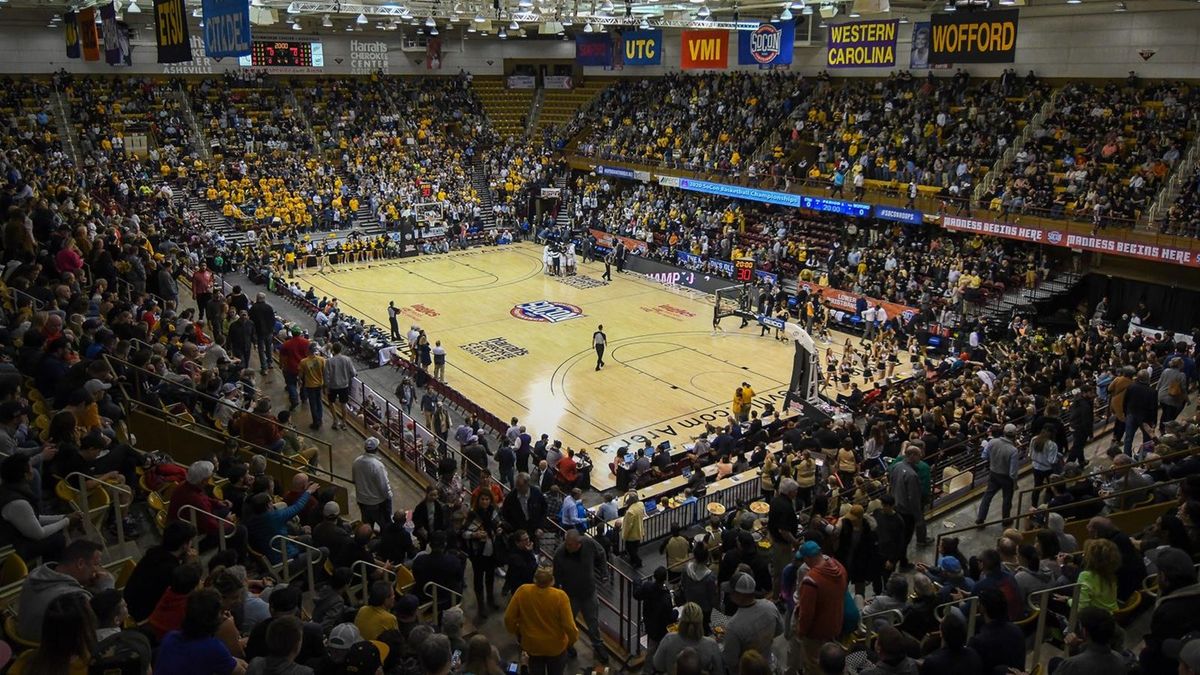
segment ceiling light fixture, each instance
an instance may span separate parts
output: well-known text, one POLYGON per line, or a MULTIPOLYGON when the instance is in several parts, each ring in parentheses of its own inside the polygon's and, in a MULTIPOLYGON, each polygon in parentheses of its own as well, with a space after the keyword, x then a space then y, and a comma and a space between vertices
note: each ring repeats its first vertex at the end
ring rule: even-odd
POLYGON ((508 24, 508 29, 512 31, 516 31, 520 30, 520 25, 514 20, 508 24))
POLYGON ((429 30, 429 35, 433 36, 437 36, 439 33, 438 28, 437 30, 436 26, 429 30))
POLYGON ((614 6, 611 0, 604 0, 600 7, 599 11, 603 13, 610 13, 614 10, 614 6))
POLYGON ((424 23, 425 27, 432 28, 436 26, 436 23, 432 16, 428 16, 424 23))
POLYGON ((1115 12, 1123 12, 1127 11, 1127 7, 1125 2, 1118 2, 1116 5, 1115 12))
POLYGON ((946 12, 952 12, 956 11, 957 7, 953 1, 947 1, 943 9, 946 12))
POLYGON ((901 24, 907 24, 910 22, 909 17, 907 15, 900 17, 899 22, 901 24))
POLYGON ((646 17, 643 17, 639 25, 639 30, 650 30, 650 25, 646 17))
POLYGON ((1083 1, 1081 0, 1067 0, 1067 4, 1079 4, 1083 1))
POLYGON ((203 14, 201 9, 199 8, 198 8, 193 10, 192 15, 193 17, 198 18, 202 18, 203 14))
POLYGON ((356 19, 356 23, 360 25, 364 25, 368 23, 367 17, 361 12, 356 19))
POLYGON ((698 17, 706 19, 711 16, 711 11, 706 5, 702 5, 697 12, 698 17))
POLYGON ((486 20, 482 14, 481 12, 478 12, 474 18, 474 22, 479 23, 484 23, 486 20))
POLYGON ((594 29, 592 23, 588 22, 590 23, 585 24, 584 31, 582 32, 589 33, 593 33, 594 29))
POLYGON ((469 24, 467 29, 467 33, 476 33, 477 31, 474 25, 475 24, 469 24))
POLYGON ((299 21, 296 21, 296 22, 292 24, 292 29, 296 31, 298 31, 302 30, 302 27, 299 21))
POLYGON ((134 14, 141 13, 141 9, 137 6, 136 0, 132 0, 126 9, 126 13, 134 14))
POLYGON ((812 6, 806 6, 801 10, 801 14, 805 16, 813 16, 813 10, 812 6))
POLYGON ((328 14, 324 14, 322 21, 322 26, 328 28, 333 26, 332 20, 328 14))
POLYGON ((299 10, 295 3, 293 2, 288 5, 286 12, 289 14, 298 14, 299 10))
POLYGON ((785 6, 785 7, 779 16, 779 20, 786 21, 793 19, 793 15, 790 10, 790 7, 785 6))
POLYGON ((498 34, 498 37, 503 40, 503 39, 507 39, 508 36, 504 27, 501 27, 501 28, 498 34))

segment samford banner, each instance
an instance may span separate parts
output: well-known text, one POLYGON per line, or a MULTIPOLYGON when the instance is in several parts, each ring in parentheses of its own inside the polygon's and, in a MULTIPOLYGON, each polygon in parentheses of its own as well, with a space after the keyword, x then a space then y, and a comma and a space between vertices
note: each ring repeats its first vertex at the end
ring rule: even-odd
POLYGON ((78 11, 78 21, 83 57, 85 61, 98 61, 100 57, 100 45, 95 16, 96 9, 88 8, 78 11))
POLYGON ((739 31, 738 64, 743 65, 758 64, 762 68, 791 64, 793 59, 794 35, 794 21, 787 21, 778 23, 761 23, 758 28, 752 31, 739 31))
POLYGON ((831 68, 891 67, 896 64, 897 20, 883 20, 844 23, 829 26, 827 46, 827 66, 831 68))
POLYGON ((729 32, 724 30, 684 30, 681 34, 681 45, 680 66, 684 69, 726 69, 728 65, 729 32))
POLYGON ((202 9, 204 24, 204 40, 206 57, 215 58, 251 56, 250 8, 248 0, 202 0, 202 9))
POLYGON ((612 39, 608 33, 592 34, 585 34, 581 33, 576 35, 576 62, 582 66, 611 66, 613 62, 613 50, 612 39))
POLYGON ((931 17, 931 27, 929 64, 966 63, 1014 63, 1019 11, 1018 9, 981 12, 962 12, 935 14, 931 17))
POLYGON ((180 63, 192 61, 186 12, 183 0, 154 0, 155 29, 158 63, 180 63))
POLYGON ((64 36, 66 47, 66 57, 73 59, 79 59, 81 55, 79 26, 76 12, 71 11, 64 14, 64 36))
POLYGON ((627 31, 622 34, 623 60, 625 66, 641 66, 662 65, 663 33, 661 29, 647 30, 627 31))

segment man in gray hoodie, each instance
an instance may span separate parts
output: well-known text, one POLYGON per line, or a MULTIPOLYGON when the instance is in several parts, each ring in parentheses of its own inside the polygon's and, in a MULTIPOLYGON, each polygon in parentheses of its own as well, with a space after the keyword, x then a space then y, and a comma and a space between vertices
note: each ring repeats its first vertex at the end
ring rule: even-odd
MULTIPOLYGON (((608 565, 603 547, 592 538, 574 529, 568 529, 564 541, 556 550, 553 560, 555 582, 569 597, 572 614, 582 614, 597 662, 607 663, 607 653, 599 631, 597 592, 595 582, 598 573, 606 580, 608 565)), ((567 653, 573 654, 574 648, 570 646, 567 653)))
POLYGON ((101 555, 103 548, 100 544, 86 539, 77 539, 67 546, 59 563, 46 563, 32 570, 23 583, 20 595, 17 632, 21 638, 33 642, 41 642, 44 616, 47 608, 55 598, 72 593, 90 594, 94 592, 114 587, 114 578, 101 567, 101 555))

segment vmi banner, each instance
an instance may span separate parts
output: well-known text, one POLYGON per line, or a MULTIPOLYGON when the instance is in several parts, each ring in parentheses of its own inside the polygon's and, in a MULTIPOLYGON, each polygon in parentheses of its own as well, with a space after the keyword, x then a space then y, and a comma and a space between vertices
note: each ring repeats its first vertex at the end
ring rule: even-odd
POLYGON ((738 63, 742 65, 758 64, 762 67, 792 64, 795 37, 794 36, 794 21, 788 21, 777 23, 762 23, 754 31, 739 31, 738 63))
POLYGON ((898 20, 882 20, 844 23, 830 26, 828 30, 827 53, 827 66, 832 68, 893 67, 896 61, 895 53, 896 49, 898 20))
POLYGON ((1019 9, 981 12, 962 12, 935 14, 931 17, 931 33, 929 63, 934 64, 967 63, 1014 63, 1019 9))
POLYGON ((581 33, 576 35, 576 59, 578 64, 582 66, 611 66, 613 62, 612 47, 612 39, 608 33, 592 34, 585 34, 581 33))
POLYGON ((625 66, 641 66, 662 65, 663 33, 660 29, 650 30, 627 31, 622 34, 623 61, 625 66))
POLYGON ((192 58, 186 12, 183 0, 154 0, 155 29, 158 63, 177 63, 190 62, 192 58))
POLYGON ((248 0, 203 0, 202 5, 204 24, 204 40, 206 56, 213 58, 251 56, 251 44, 250 9, 248 0))
POLYGON ((726 69, 728 64, 729 32, 724 30, 684 30, 681 34, 681 45, 680 66, 684 69, 726 69))
POLYGON ((66 47, 66 57, 73 59, 79 59, 81 55, 79 26, 76 12, 71 11, 64 14, 64 36, 66 47))

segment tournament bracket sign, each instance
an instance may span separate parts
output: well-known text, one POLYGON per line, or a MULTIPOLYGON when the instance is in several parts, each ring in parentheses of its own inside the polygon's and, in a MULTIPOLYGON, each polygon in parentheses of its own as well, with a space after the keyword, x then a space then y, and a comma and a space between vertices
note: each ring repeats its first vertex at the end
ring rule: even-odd
POLYGON ((740 283, 750 283, 754 281, 755 275, 755 260, 748 258, 740 258, 734 261, 735 280, 740 283))

